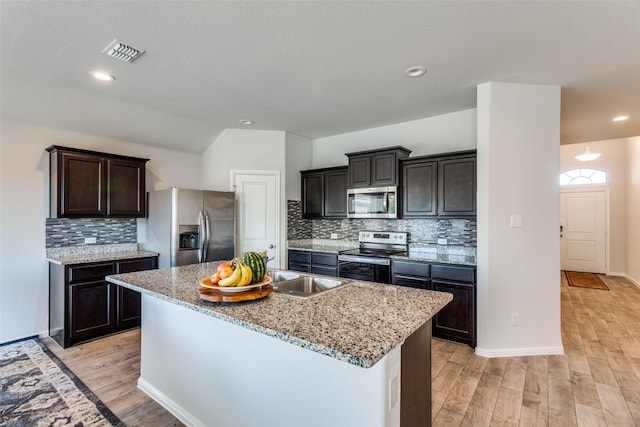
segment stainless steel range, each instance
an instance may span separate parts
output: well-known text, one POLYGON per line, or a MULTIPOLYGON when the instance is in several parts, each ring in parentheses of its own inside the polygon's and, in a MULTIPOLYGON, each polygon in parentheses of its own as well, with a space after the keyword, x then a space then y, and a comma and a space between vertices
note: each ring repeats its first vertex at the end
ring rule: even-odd
POLYGON ((341 251, 338 256, 339 264, 339 276, 346 278, 384 283, 390 283, 390 255, 406 255, 408 250, 408 233, 404 232, 395 232, 361 231, 359 234, 359 248, 351 250, 341 251))

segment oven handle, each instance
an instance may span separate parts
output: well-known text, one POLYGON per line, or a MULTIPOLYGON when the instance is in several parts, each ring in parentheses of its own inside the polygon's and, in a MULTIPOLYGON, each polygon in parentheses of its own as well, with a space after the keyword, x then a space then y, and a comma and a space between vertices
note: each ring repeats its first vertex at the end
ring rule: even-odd
POLYGON ((390 259, 386 258, 363 257, 359 256, 343 255, 338 256, 339 261, 345 261, 350 262, 363 263, 379 265, 390 265, 390 259))

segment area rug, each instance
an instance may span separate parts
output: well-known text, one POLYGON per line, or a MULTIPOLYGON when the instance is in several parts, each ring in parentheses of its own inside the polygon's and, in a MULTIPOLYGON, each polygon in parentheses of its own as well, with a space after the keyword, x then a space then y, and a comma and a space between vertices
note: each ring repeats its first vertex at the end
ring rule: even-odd
POLYGON ((606 285, 600 278, 597 274, 581 272, 565 271, 564 270, 569 286, 585 288, 593 289, 610 290, 606 285))
POLYGON ((29 338, 0 345, 0 426, 125 426, 122 422, 36 337, 29 338))

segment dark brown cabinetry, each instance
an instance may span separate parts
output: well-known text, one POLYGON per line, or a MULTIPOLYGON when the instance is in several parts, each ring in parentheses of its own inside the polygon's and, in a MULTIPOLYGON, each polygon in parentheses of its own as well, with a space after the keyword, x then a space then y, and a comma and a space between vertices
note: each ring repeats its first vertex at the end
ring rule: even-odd
POLYGON ((49 335, 64 348, 83 341, 119 331, 140 326, 140 293, 105 281, 105 275, 145 270, 157 268, 157 257, 142 258, 71 265, 62 265, 50 264, 50 284, 49 335))
POLYGON ((445 217, 471 217, 476 215, 476 157, 475 150, 436 156, 424 156, 403 160, 401 164, 402 176, 402 218, 445 217))
POLYGON ((376 150, 372 150, 360 152, 347 153, 349 160, 349 188, 378 187, 398 185, 399 179, 399 160, 408 157, 411 151, 403 147, 397 146, 376 150))
POLYGON ((50 154, 50 217, 143 217, 145 213, 145 165, 148 159, 130 157, 57 146, 47 148, 50 154))
POLYGON ((296 250, 290 249, 288 252, 288 270, 311 273, 316 274, 334 277, 338 277, 338 256, 334 253, 296 250))
POLYGON ((433 336, 467 344, 473 348, 476 344, 476 267, 444 264, 431 264, 426 262, 392 259, 392 284, 451 293, 454 299, 432 318, 433 336))
POLYGON ((346 195, 347 183, 347 166, 340 167, 301 171, 301 196, 302 218, 346 218, 347 214, 347 199, 346 195))

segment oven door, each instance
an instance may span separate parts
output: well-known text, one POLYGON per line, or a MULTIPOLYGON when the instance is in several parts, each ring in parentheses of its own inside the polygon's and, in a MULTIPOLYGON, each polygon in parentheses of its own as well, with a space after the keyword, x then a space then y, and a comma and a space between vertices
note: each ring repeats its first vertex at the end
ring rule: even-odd
POLYGON ((373 261, 369 259, 361 259, 361 257, 339 255, 339 277, 348 278, 356 280, 369 281, 390 284, 390 264, 389 259, 384 259, 378 258, 373 261))

